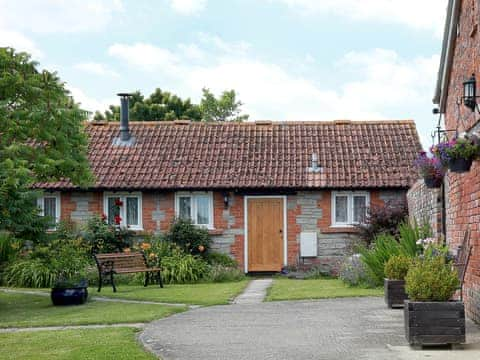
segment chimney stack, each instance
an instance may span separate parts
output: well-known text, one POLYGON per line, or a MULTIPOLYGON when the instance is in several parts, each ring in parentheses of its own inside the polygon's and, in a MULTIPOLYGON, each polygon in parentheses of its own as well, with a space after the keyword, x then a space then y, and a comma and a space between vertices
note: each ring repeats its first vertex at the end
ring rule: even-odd
POLYGON ((120 140, 125 142, 130 140, 129 123, 129 99, 132 95, 128 93, 119 93, 116 95, 120 96, 120 100, 121 104, 120 109, 120 140))

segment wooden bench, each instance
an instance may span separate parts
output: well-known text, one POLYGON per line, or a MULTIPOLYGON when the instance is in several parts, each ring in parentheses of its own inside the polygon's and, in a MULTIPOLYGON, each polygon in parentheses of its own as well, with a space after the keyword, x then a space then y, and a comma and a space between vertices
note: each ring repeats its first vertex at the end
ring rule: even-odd
POLYGON ((113 291, 116 292, 116 289, 114 281, 114 275, 123 274, 138 273, 142 272, 145 273, 145 279, 144 286, 147 286, 152 276, 156 275, 157 280, 161 288, 163 288, 163 283, 161 275, 161 267, 149 267, 144 252, 132 252, 130 253, 116 253, 94 254, 95 259, 99 273, 98 292, 101 292, 102 282, 109 280, 113 288, 113 291))
POLYGON ((466 271, 468 266, 471 253, 472 249, 472 245, 470 244, 470 240, 471 234, 470 227, 467 227, 462 244, 458 247, 457 252, 453 266, 457 269, 458 278, 460 283, 460 288, 459 286, 460 294, 460 300, 464 299, 463 298, 463 286, 465 278, 466 271))

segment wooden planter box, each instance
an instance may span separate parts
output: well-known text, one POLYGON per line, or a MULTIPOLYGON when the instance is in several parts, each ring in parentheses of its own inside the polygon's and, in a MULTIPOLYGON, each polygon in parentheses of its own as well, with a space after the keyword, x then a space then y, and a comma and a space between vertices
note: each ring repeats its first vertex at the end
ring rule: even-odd
POLYGON ((405 291, 405 280, 396 280, 384 279, 384 291, 385 301, 388 307, 388 308, 397 307, 404 307, 404 302, 408 297, 405 291))
POLYGON ((465 342, 465 314, 463 302, 413 302, 406 300, 404 308, 405 332, 407 341, 412 345, 438 345, 459 344, 465 342))

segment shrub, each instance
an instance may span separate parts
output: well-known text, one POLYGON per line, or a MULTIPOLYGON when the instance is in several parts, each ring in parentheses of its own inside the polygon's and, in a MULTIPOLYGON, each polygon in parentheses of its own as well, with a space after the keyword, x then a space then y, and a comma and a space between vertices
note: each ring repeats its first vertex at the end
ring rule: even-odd
POLYGON ((368 209, 366 217, 364 222, 356 226, 359 230, 359 235, 366 243, 368 245, 380 234, 385 233, 394 236, 398 236, 398 228, 401 223, 406 221, 408 214, 408 209, 405 200, 392 200, 387 202, 382 206, 372 206, 368 209))
POLYGON ((416 242, 429 230, 423 227, 413 226, 406 222, 399 224, 397 232, 398 234, 398 241, 393 235, 381 234, 377 236, 369 248, 361 247, 358 249, 361 254, 361 260, 365 265, 369 273, 377 286, 381 286, 385 277, 385 264, 392 256, 401 255, 409 258, 413 258, 418 255, 420 249, 416 242))
POLYGON ((330 278, 331 276, 329 269, 321 266, 314 266, 308 270, 305 274, 304 279, 313 279, 330 278))
POLYGON ((15 239, 11 233, 6 231, 0 231, 0 269, 5 264, 12 260, 18 253, 22 246, 20 241, 15 239))
POLYGON ((238 263, 237 261, 226 254, 217 252, 210 252, 206 255, 206 259, 209 264, 214 265, 220 265, 226 267, 238 267, 238 263))
POLYGON ((207 273, 208 269, 207 263, 203 260, 200 257, 185 253, 179 249, 174 249, 172 255, 161 258, 162 274, 165 283, 169 284, 178 283, 193 283, 198 281, 204 277, 207 273))
POLYGON ((444 257, 440 256, 418 258, 410 268, 405 278, 406 282, 406 292, 412 301, 446 301, 450 299, 456 290, 459 284, 456 270, 452 269, 451 263, 446 262, 444 257))
POLYGON ((407 257, 402 255, 393 256, 386 262, 384 271, 387 278, 393 280, 404 280, 412 261, 411 259, 407 257))
POLYGON ((242 270, 237 267, 223 266, 225 265, 217 264, 210 267, 208 273, 205 277, 205 281, 216 282, 229 282, 240 281, 245 279, 245 275, 242 270))
POLYGON ((89 219, 83 232, 82 233, 82 237, 88 246, 91 252, 102 253, 121 251, 125 248, 132 246, 133 233, 127 229, 117 226, 107 224, 102 217, 95 215, 89 219))
POLYGON ((55 240, 46 245, 37 245, 33 251, 29 252, 6 268, 5 275, 6 282, 9 286, 26 287, 52 287, 57 280, 61 278, 70 278, 76 275, 85 276, 89 263, 89 259, 83 246, 80 240, 73 241, 55 240))
POLYGON ((194 225, 190 220, 180 219, 176 219, 172 224, 169 230, 165 235, 165 240, 170 242, 176 244, 186 252, 195 255, 199 255, 206 256, 210 247, 211 240, 207 229, 201 228, 194 225))
POLYGON ((372 278, 366 270, 365 266, 360 259, 360 254, 355 254, 351 256, 346 258, 341 267, 339 273, 339 277, 342 281, 348 285, 353 286, 363 286, 372 287, 374 286, 374 282, 372 278))

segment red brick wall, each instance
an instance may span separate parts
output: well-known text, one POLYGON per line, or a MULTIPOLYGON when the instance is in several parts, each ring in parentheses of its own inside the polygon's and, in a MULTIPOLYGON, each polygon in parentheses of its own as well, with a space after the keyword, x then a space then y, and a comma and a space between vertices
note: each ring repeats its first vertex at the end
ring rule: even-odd
MULTIPOLYGON (((447 204, 447 241, 451 249, 455 250, 462 240, 467 226, 472 229, 471 237, 474 247, 468 269, 466 274, 464 296, 467 314, 476 321, 480 321, 480 226, 480 161, 475 161, 470 172, 463 174, 456 174, 449 172, 447 176, 447 204)), ((478 115, 462 105, 456 105, 463 94, 463 82, 474 73, 477 80, 477 94, 479 94, 480 72, 480 39, 478 25, 480 17, 479 3, 475 0, 462 0, 459 27, 459 35, 457 36, 453 62, 447 96, 445 116, 445 123, 446 129, 458 129, 460 133, 478 126, 478 115)))
MULTIPOLYGON (((316 223, 312 224, 314 228, 325 234, 350 234, 356 231, 351 228, 331 228, 331 195, 329 191, 319 191, 315 192, 305 192, 298 195, 288 195, 287 200, 287 262, 291 265, 297 265, 299 253, 299 235, 302 230, 298 217, 302 215, 301 201, 310 198, 315 198, 313 208, 318 210, 316 223)), ((227 251, 238 261, 240 266, 244 268, 244 243, 245 239, 244 232, 244 195, 229 193, 229 206, 225 208, 224 199, 224 194, 220 192, 214 192, 213 198, 214 208, 214 224, 215 230, 211 231, 213 239, 221 239, 227 243, 227 251)), ((175 217, 174 208, 175 197, 173 192, 164 193, 156 192, 143 192, 142 197, 142 218, 144 231, 150 233, 167 231, 175 217)), ((79 194, 62 193, 62 219, 70 218, 73 212, 78 211, 77 205, 78 197, 84 201, 88 200, 88 211, 92 213, 103 214, 103 192, 79 194)), ((372 191, 370 195, 371 204, 378 205, 383 203, 380 191, 372 191)), ((338 261, 337 259, 328 259, 329 266, 338 261)))

